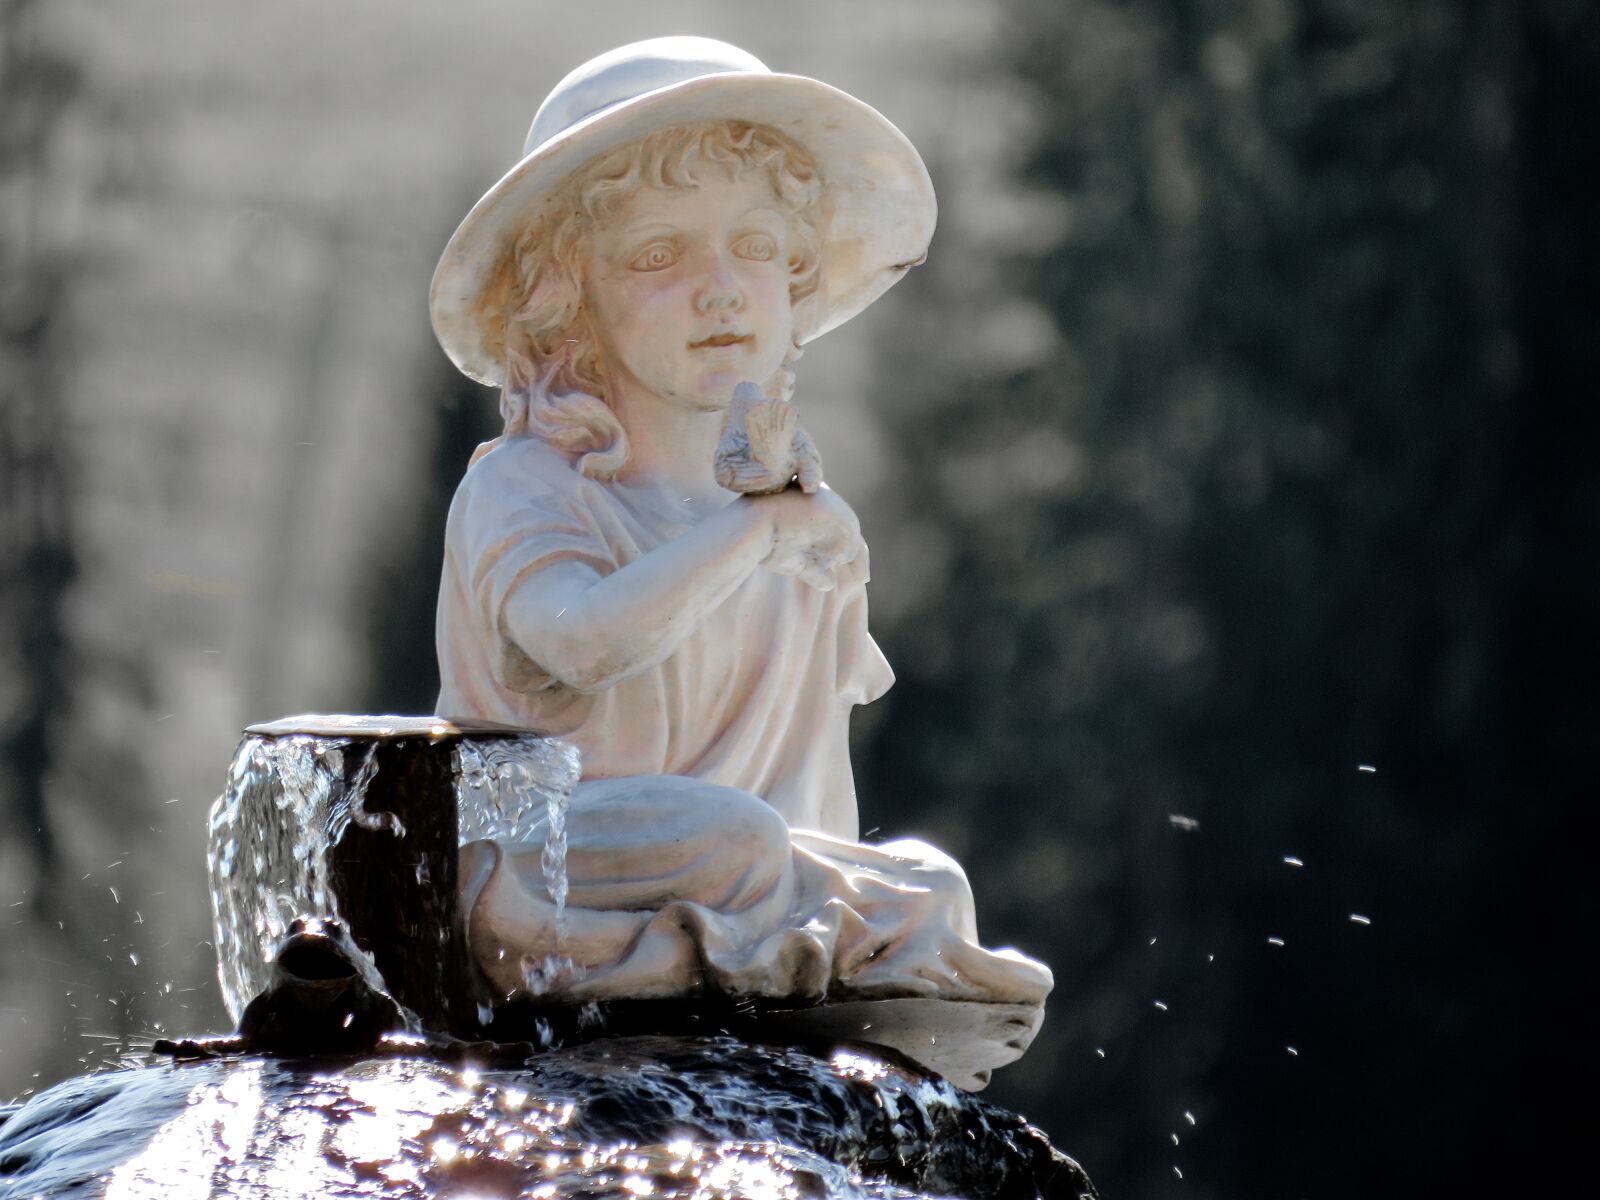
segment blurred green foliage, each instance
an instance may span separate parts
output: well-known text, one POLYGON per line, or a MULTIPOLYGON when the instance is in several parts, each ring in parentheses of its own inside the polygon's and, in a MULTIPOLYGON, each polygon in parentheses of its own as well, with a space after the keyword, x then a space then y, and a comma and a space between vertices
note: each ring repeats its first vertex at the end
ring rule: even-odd
POLYGON ((1577 1121, 1529 1066, 1564 1059, 1555 1014, 1578 999, 1571 937, 1594 926, 1595 891, 1572 860, 1581 800, 1597 795, 1592 619, 1597 608, 1595 420, 1578 364, 1595 327, 1592 173, 1600 33, 1594 6, 1568 2, 1462 4, 1449 0, 1254 0, 1231 2, 1012 0, 1005 62, 1037 119, 1022 181, 1055 228, 1001 265, 1011 320, 1048 319, 1019 362, 995 364, 963 264, 924 267, 926 308, 886 353, 906 474, 902 504, 933 584, 883 641, 901 678, 862 740, 864 824, 921 831, 958 851, 973 881, 986 942, 1015 943, 1054 966, 1058 991, 1037 1047, 993 1088, 1080 1157, 1109 1196, 1475 1195, 1504 1155, 1522 1184, 1559 1174, 1577 1121))

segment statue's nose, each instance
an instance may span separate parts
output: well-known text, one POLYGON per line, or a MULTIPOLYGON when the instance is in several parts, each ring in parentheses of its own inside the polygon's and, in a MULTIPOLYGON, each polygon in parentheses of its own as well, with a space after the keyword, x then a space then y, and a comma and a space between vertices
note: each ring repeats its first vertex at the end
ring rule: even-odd
POLYGON ((715 312, 738 309, 742 304, 743 296, 737 280, 725 262, 718 258, 707 266, 704 278, 695 295, 696 307, 702 312, 715 312))

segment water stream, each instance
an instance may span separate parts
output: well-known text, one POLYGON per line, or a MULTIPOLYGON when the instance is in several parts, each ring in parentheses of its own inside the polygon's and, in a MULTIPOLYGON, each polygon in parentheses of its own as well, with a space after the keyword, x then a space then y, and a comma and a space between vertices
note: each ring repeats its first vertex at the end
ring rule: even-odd
POLYGON ((256 991, 263 959, 298 915, 311 914, 340 918, 338 899, 329 885, 327 858, 331 830, 355 821, 368 828, 374 817, 363 809, 364 789, 373 774, 366 763, 355 777, 356 789, 344 788, 345 741, 305 735, 281 738, 247 737, 240 745, 229 770, 227 784, 210 812, 208 863, 220 984, 229 1011, 237 1018, 256 991), (276 810, 282 818, 264 821, 259 815, 276 810))
POLYGON ((546 886, 555 908, 558 942, 565 932, 565 906, 568 893, 566 821, 571 791, 579 777, 578 751, 566 744, 534 736, 461 741, 456 749, 458 810, 461 843, 483 839, 515 844, 530 841, 542 816, 546 825, 541 863, 546 886))
POLYGON ((562 950, 566 933, 565 907, 569 890, 566 823, 572 789, 577 782, 580 768, 576 749, 560 742, 532 736, 516 738, 475 740, 465 739, 456 747, 457 789, 461 842, 488 839, 510 844, 527 843, 536 835, 542 817, 544 829, 541 867, 548 895, 554 907, 555 949, 550 955, 525 957, 520 965, 525 986, 530 995, 539 996, 578 976, 581 968, 562 950))
MULTIPOLYGON (((237 1018, 262 985, 264 962, 298 915, 313 915, 345 920, 336 888, 330 885, 330 853, 352 826, 404 840, 408 830, 396 814, 366 809, 366 798, 379 769, 376 742, 302 734, 245 737, 235 755, 224 790, 211 810, 208 860, 220 983, 229 1011, 237 1018)), ((530 993, 542 994, 576 970, 562 950, 568 889, 566 820, 570 794, 580 772, 577 750, 562 743, 530 735, 505 738, 461 739, 453 751, 459 842, 487 839, 517 844, 543 837, 541 866, 555 913, 556 951, 523 967, 530 993)))

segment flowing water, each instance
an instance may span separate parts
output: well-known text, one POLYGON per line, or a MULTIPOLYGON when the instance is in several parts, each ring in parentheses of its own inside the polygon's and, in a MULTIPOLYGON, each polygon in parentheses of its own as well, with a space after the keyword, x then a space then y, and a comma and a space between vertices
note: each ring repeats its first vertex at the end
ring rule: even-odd
MULTIPOLYGON (((225 1001, 235 1020, 263 984, 266 960, 298 915, 314 915, 348 922, 330 872, 330 853, 353 827, 404 841, 409 833, 398 815, 366 808, 367 796, 380 767, 374 741, 303 735, 245 737, 236 753, 224 791, 211 810, 208 860, 219 975, 225 1001)), ((452 758, 459 842, 485 839, 522 844, 543 834, 542 868, 556 915, 557 953, 524 965, 530 992, 541 993, 572 974, 574 965, 559 952, 568 890, 566 822, 569 797, 580 771, 577 750, 563 743, 530 735, 459 740, 452 758)), ((418 886, 428 886, 419 866, 418 886)))
POLYGON ((527 842, 543 816, 546 827, 541 861, 546 885, 555 908, 558 932, 562 931, 568 884, 566 865, 566 820, 572 789, 578 781, 579 765, 577 750, 563 742, 531 736, 476 740, 463 738, 456 749, 458 806, 461 843, 484 839, 514 844, 527 842))
POLYGON ((284 936, 294 918, 306 914, 342 919, 337 895, 329 885, 327 851, 349 824, 386 828, 398 838, 406 831, 391 814, 368 814, 364 807, 365 789, 376 766, 369 750, 349 789, 345 785, 345 758, 350 742, 306 735, 280 738, 246 737, 235 754, 225 789, 210 812, 208 857, 219 979, 228 1010, 236 1019, 259 987, 263 960, 284 936))
POLYGON ((537 997, 576 977, 580 968, 562 950, 566 932, 565 909, 569 889, 566 824, 572 788, 576 785, 580 769, 577 750, 561 742, 530 736, 520 738, 461 740, 456 750, 458 807, 462 842, 484 839, 510 844, 528 843, 537 832, 542 817, 544 828, 541 867, 548 895, 554 907, 556 950, 547 956, 525 957, 520 966, 528 993, 537 997))
POLYGON ((615 1038, 533 1056, 517 1067, 459 1066, 409 1054, 313 1063, 244 1058, 152 1067, 71 1079, 41 1095, 0 1124, 0 1200, 41 1195, 85 1195, 162 1200, 183 1196, 333 1196, 359 1200, 436 1196, 584 1200, 885 1200, 914 1197, 1095 1196, 1085 1177, 1021 1119, 952 1086, 856 1050, 840 1049, 828 1057, 721 1038, 615 1038))

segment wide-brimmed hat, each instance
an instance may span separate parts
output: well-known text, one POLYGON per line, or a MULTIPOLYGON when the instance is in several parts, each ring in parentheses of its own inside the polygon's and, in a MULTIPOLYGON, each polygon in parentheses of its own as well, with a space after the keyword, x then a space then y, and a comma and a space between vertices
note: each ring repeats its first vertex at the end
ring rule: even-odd
POLYGON ((498 349, 505 312, 486 311, 482 298, 502 270, 515 239, 538 217, 566 178, 589 161, 651 133, 692 122, 732 119, 770 126, 802 145, 815 160, 825 189, 819 291, 808 303, 810 319, 799 337, 807 341, 855 316, 925 257, 936 219, 936 202, 926 167, 906 136, 872 107, 815 79, 772 72, 753 56, 726 43, 697 37, 669 37, 626 45, 583 64, 558 84, 536 113, 521 160, 479 200, 449 241, 433 277, 429 301, 434 330, 447 355, 468 376, 493 386, 502 382, 506 366, 498 349))

